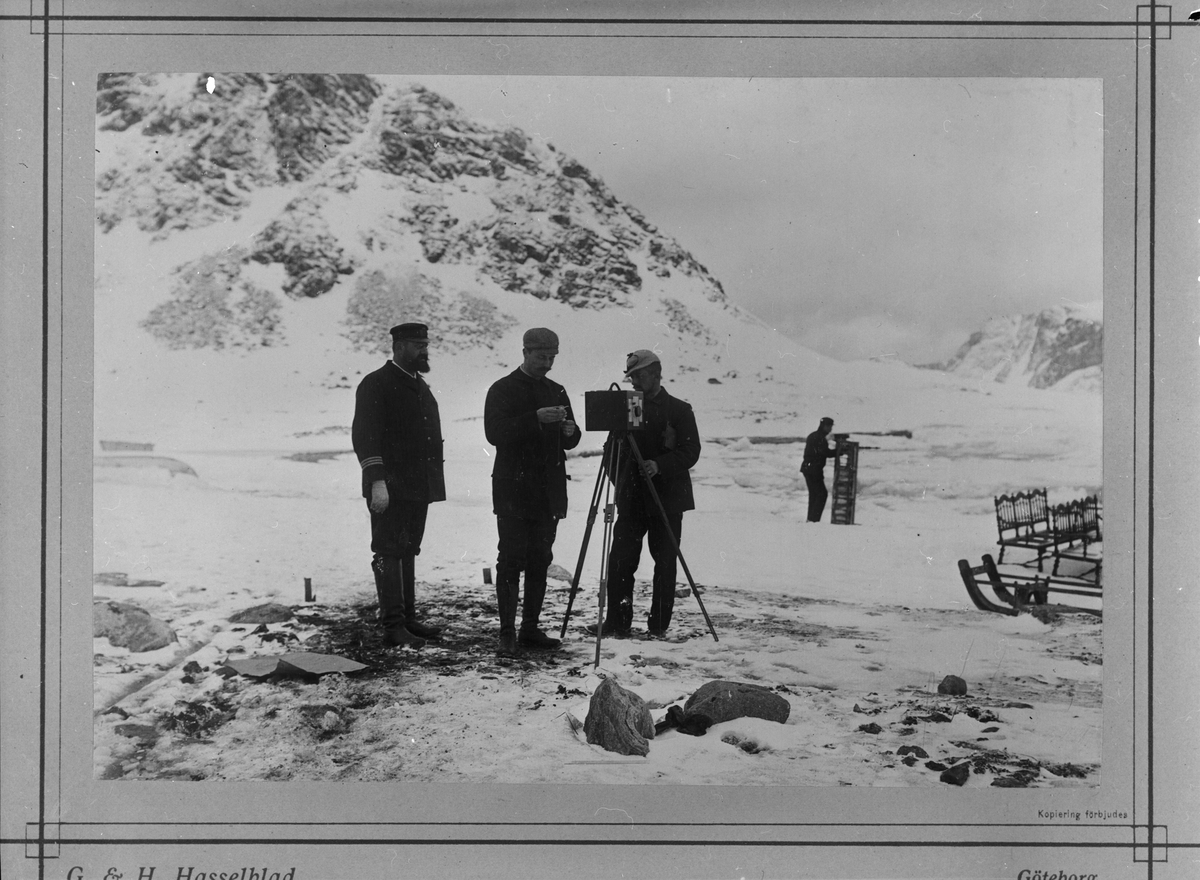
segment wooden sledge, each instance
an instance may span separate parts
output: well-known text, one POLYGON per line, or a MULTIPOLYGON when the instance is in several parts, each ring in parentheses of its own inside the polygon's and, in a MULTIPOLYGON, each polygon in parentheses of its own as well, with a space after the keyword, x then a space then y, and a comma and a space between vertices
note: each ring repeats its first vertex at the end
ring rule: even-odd
POLYGON ((970 598, 978 609, 1013 616, 1034 606, 1052 608, 1056 610, 1086 613, 1102 616, 1101 609, 1076 606, 1049 601, 1051 594, 1072 595, 1100 599, 1101 587, 1099 583, 1081 578, 1049 575, 1030 575, 1001 572, 990 554, 984 554, 980 566, 972 566, 964 559, 958 561, 959 571, 970 598), (984 591, 985 586, 993 593, 998 601, 992 600, 984 591))

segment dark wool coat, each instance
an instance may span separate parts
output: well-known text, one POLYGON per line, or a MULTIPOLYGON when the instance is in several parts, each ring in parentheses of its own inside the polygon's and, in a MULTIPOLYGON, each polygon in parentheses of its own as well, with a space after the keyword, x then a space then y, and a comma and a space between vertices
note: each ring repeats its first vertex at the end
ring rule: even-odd
MULTIPOLYGON (((690 469, 697 462, 701 447, 694 413, 690 404, 672 396, 662 387, 654 398, 645 398, 643 404, 644 428, 630 432, 644 461, 656 461, 660 472, 651 480, 666 511, 679 513, 695 508, 690 469)), ((622 444, 619 462, 620 471, 627 474, 617 501, 619 512, 623 513, 636 504, 657 517, 656 507, 643 478, 628 470, 630 463, 637 467, 627 444, 622 444)))
POLYGON ((833 453, 826 439, 827 435, 823 433, 818 429, 807 436, 800 470, 803 475, 821 475, 827 460, 833 453))
POLYGON ((390 499, 427 503, 445 500, 443 445, 437 401, 421 376, 410 377, 392 361, 388 361, 383 367, 365 376, 357 387, 355 411, 352 426, 352 444, 362 470, 362 491, 365 498, 370 498, 372 482, 385 479, 390 499))
POLYGON ((538 421, 536 409, 551 406, 566 406, 568 419, 575 421, 567 394, 562 386, 548 379, 535 379, 518 368, 492 385, 487 394, 484 412, 485 439, 497 449, 492 475, 494 513, 498 516, 532 518, 548 516, 564 517, 567 510, 566 476, 564 451, 576 447, 582 438, 579 426, 570 437, 564 436, 560 424, 543 424, 538 421))

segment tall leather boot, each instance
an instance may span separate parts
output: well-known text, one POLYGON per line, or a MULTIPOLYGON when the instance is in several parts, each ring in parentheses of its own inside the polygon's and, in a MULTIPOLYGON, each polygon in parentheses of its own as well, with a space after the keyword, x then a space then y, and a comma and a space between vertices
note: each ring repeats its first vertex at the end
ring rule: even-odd
POLYGON ((519 572, 500 572, 498 569, 496 589, 500 626, 497 654, 507 656, 514 656, 517 650, 516 641, 516 615, 519 602, 519 572))
POLYGON ((439 639, 442 631, 441 627, 421 623, 416 619, 415 602, 415 560, 413 554, 408 554, 401 557, 403 580, 405 614, 406 618, 406 627, 413 635, 429 640, 439 639))
POLYGON ((531 575, 527 569, 526 574, 522 613, 522 624, 517 642, 523 647, 542 650, 553 650, 560 647, 561 641, 549 636, 539 628, 540 615, 547 587, 545 573, 531 575))
POLYGON ((379 621, 384 630, 384 640, 388 645, 420 648, 425 644, 424 640, 409 631, 406 626, 402 564, 400 558, 375 555, 372 565, 376 584, 379 606, 379 621))

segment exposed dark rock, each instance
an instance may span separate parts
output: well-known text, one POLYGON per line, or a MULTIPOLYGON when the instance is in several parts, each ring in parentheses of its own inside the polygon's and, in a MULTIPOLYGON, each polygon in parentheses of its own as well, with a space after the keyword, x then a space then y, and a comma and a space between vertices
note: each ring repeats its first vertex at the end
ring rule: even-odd
POLYGON ((684 706, 685 715, 704 714, 715 724, 742 717, 755 717, 782 723, 786 722, 790 713, 790 703, 783 697, 760 685, 719 680, 706 683, 691 695, 684 706))
POLYGON ((126 648, 135 653, 157 650, 177 641, 176 633, 164 622, 153 617, 145 610, 135 605, 112 601, 93 602, 93 636, 107 638, 112 645, 126 648))
POLYGON ((909 755, 917 757, 915 758, 925 759, 930 758, 928 754, 922 747, 918 746, 906 745, 897 749, 897 755, 909 755))
POLYGON ((647 705, 639 696, 621 687, 612 679, 606 679, 593 693, 584 725, 587 742, 620 754, 646 756, 649 750, 649 739, 654 737, 655 727, 647 705))
POLYGON ((958 786, 964 786, 970 775, 970 767, 969 763, 965 761, 947 769, 941 774, 939 778, 941 782, 958 786))
POLYGON ((957 675, 946 675, 938 685, 937 692, 944 695, 961 696, 966 695, 968 691, 966 681, 957 675))
POLYGON ((882 727, 876 723, 872 722, 867 724, 861 725, 858 727, 858 731, 870 734, 877 734, 882 732, 882 727))

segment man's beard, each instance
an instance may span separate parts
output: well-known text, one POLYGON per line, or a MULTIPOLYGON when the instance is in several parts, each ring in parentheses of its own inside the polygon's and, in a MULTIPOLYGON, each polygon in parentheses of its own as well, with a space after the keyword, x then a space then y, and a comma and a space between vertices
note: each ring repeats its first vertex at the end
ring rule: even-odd
POLYGON ((409 360, 403 361, 400 365, 410 372, 427 373, 431 370, 427 354, 422 354, 409 360))

